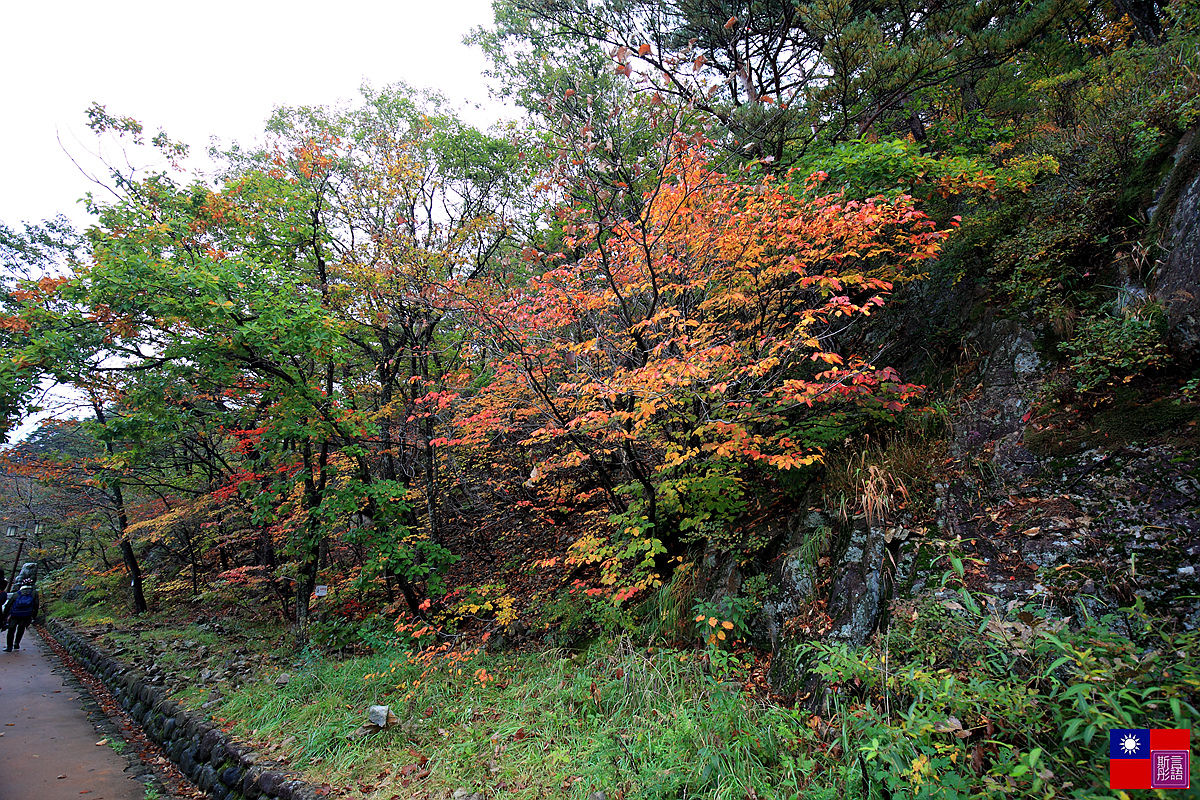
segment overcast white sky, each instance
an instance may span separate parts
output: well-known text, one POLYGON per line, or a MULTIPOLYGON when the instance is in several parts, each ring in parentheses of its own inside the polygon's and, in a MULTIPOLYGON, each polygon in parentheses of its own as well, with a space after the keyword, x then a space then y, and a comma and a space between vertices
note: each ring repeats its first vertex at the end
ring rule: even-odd
POLYGON ((96 143, 85 125, 84 111, 95 99, 111 112, 140 119, 151 134, 160 128, 202 153, 211 137, 248 142, 256 138, 274 106, 324 104, 353 98, 364 80, 378 86, 397 81, 443 91, 477 125, 495 120, 500 114, 489 102, 481 74, 483 54, 460 43, 471 27, 491 22, 490 0, 413 1, 210 0, 197 4, 164 0, 8 0, 0 11, 0 155, 0 222, 36 221, 61 212, 81 221, 85 216, 76 201, 91 187, 62 149, 84 159, 96 143))

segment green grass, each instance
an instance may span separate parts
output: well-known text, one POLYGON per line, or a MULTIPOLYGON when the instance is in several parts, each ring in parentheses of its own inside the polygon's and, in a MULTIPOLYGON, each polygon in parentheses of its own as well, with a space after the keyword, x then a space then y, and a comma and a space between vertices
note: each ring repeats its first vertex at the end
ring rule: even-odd
POLYGON ((289 742, 293 765, 344 784, 354 776, 375 775, 390 764, 398 768, 370 796, 383 798, 404 790, 438 791, 462 787, 515 798, 551 796, 581 798, 602 790, 610 797, 790 797, 803 788, 814 763, 806 755, 812 744, 804 713, 754 701, 741 690, 737 665, 717 671, 695 652, 660 651, 652 654, 608 643, 578 655, 478 656, 461 663, 443 662, 430 667, 402 658, 378 657, 335 663, 316 662, 281 688, 265 682, 229 697, 219 715, 237 721, 238 734, 289 742), (346 736, 364 722, 370 704, 390 705, 403 724, 355 742, 346 736), (419 785, 402 786, 402 765, 418 763, 428 757, 429 776, 419 785), (482 686, 475 676, 480 668, 495 678, 482 686))
POLYGON ((601 641, 582 653, 476 655, 462 660, 377 656, 337 662, 314 657, 281 688, 268 678, 231 695, 218 711, 240 736, 258 740, 308 774, 373 800, 446 796, 458 788, 509 798, 562 797, 582 800, 601 790, 609 798, 791 798, 978 797, 995 795, 1091 798, 1105 796, 1107 727, 1197 727, 1197 634, 1173 631, 1136 609, 1074 629, 1026 609, 994 616, 928 600, 898 614, 892 631, 866 648, 810 645, 802 659, 834 687, 821 714, 761 701, 744 690, 745 668, 726 652, 634 649, 626 640, 601 641), (351 739, 371 704, 389 705, 402 723, 362 739, 351 739))
MULTIPOLYGON (((818 673, 830 688, 819 714, 764 701, 745 690, 748 669, 725 651, 634 647, 627 638, 599 641, 582 651, 416 656, 400 651, 338 661, 311 648, 296 652, 284 631, 226 622, 230 632, 219 635, 165 614, 123 620, 129 628, 107 633, 107 644, 154 655, 167 671, 194 676, 201 667, 183 641, 208 646, 214 667, 240 657, 258 665, 250 684, 221 684, 223 699, 207 710, 239 738, 254 743, 265 756, 300 770, 315 783, 332 783, 346 796, 374 800, 446 798, 459 788, 505 798, 634 798, 836 798, 1028 796, 1098 798, 1106 793, 1106 729, 1113 727, 1200 727, 1200 636, 1136 608, 1097 620, 1082 616, 1069 625, 1034 608, 991 611, 965 594, 954 601, 927 599, 895 606, 890 632, 862 648, 816 643, 783 649, 797 675, 818 673), (371 704, 389 705, 401 723, 365 737, 353 738, 371 704)), ((680 625, 693 593, 683 582, 656 595, 644 610, 652 621, 638 638, 647 643, 652 629, 665 640, 680 625)), ((176 697, 197 709, 208 699, 210 688, 187 681, 176 697)))

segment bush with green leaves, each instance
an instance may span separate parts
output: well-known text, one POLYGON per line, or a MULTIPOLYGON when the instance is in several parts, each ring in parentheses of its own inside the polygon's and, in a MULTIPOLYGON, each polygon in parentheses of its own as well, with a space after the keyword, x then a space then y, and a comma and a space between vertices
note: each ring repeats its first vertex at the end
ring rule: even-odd
POLYGON ((658 501, 661 512, 676 520, 678 529, 685 541, 719 541, 730 538, 729 531, 735 528, 734 522, 746 510, 748 503, 743 466, 730 462, 717 462, 699 469, 689 466, 688 470, 682 470, 660 483, 658 501))
POLYGON ((1041 155, 1021 155, 1004 160, 988 155, 988 151, 1001 152, 997 145, 1011 145, 1012 130, 1001 129, 981 115, 976 115, 974 129, 982 139, 995 139, 989 143, 975 142, 973 147, 961 138, 954 138, 953 132, 946 133, 946 142, 919 143, 911 139, 859 139, 839 143, 808 158, 798 168, 803 172, 824 172, 827 176, 827 186, 844 192, 849 198, 864 198, 877 195, 905 193, 920 197, 948 196, 969 190, 985 189, 990 192, 1022 191, 1030 186, 1041 174, 1057 172, 1058 164, 1052 157, 1041 155))
POLYGON ((697 601, 693 609, 694 621, 701 640, 710 646, 719 648, 724 644, 732 644, 733 639, 742 638, 748 635, 750 618, 757 606, 761 607, 761 602, 751 597, 735 595, 725 595, 714 599, 697 601))
POLYGON ((1107 730, 1113 728, 1191 728, 1200 723, 1200 632, 1180 632, 1146 614, 1140 606, 1073 627, 1065 620, 1052 618, 1039 608, 1006 612, 957 597, 940 601, 928 600, 898 611, 892 629, 867 648, 853 648, 841 643, 806 643, 799 655, 826 683, 834 717, 844 728, 851 747, 847 759, 861 759, 864 796, 962 798, 988 796, 1107 797, 1107 730))
POLYGON ((1160 306, 1149 305, 1130 313, 1087 317, 1077 322, 1074 338, 1059 344, 1060 349, 1069 357, 1068 368, 1074 380, 1074 388, 1080 392, 1087 392, 1118 381, 1127 382, 1144 371, 1166 364, 1170 359, 1165 340, 1165 317, 1160 306))

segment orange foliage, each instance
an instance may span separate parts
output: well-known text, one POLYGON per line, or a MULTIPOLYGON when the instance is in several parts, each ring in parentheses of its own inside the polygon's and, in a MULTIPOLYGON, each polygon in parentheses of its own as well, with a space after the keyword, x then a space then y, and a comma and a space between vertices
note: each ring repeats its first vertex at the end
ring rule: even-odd
POLYGON ((729 459, 763 463, 784 470, 812 463, 821 455, 785 433, 784 416, 803 407, 851 399, 898 411, 918 388, 901 383, 895 371, 837 349, 842 327, 881 306, 894 280, 917 271, 924 261, 935 256, 944 237, 907 197, 848 202, 838 195, 819 195, 820 175, 797 186, 767 178, 746 187, 713 170, 696 146, 681 146, 657 191, 645 194, 642 215, 606 230, 589 219, 588 209, 573 208, 565 218, 565 248, 586 254, 570 262, 561 254, 538 254, 551 268, 499 302, 487 297, 476 304, 481 323, 512 353, 497 367, 491 382, 461 409, 454 434, 439 443, 480 447, 507 433, 520 445, 544 454, 530 481, 591 461, 620 459, 660 471, 698 460, 729 459))

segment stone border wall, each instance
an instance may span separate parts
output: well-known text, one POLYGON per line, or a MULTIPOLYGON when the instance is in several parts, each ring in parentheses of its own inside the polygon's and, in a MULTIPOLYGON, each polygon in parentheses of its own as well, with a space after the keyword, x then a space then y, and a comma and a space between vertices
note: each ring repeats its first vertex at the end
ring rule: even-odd
POLYGON ((235 742, 211 722, 166 698, 161 690, 144 682, 141 676, 129 667, 104 653, 84 638, 69 630, 56 620, 49 620, 45 628, 77 661, 106 685, 120 704, 188 777, 215 800, 317 800, 319 795, 314 787, 282 773, 256 764, 258 757, 246 746, 235 742))

